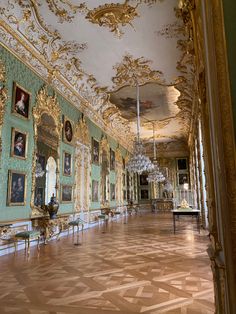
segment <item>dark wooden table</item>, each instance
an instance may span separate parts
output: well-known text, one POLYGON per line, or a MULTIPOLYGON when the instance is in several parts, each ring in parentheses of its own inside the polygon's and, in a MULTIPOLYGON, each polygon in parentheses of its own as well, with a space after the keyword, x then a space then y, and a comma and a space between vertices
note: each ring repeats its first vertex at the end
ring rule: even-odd
POLYGON ((176 216, 192 216, 196 217, 197 228, 200 234, 200 210, 196 210, 178 209, 174 209, 176 210, 172 210, 173 216, 173 221, 174 235, 176 231, 176 216))

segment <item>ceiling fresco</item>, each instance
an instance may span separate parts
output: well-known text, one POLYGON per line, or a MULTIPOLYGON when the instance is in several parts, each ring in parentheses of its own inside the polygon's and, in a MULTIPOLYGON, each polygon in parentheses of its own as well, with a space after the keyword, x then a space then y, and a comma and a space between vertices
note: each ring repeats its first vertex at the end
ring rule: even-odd
MULTIPOLYGON (((149 127, 150 124, 154 123, 155 129, 159 130, 167 126, 173 119, 173 122, 180 110, 176 104, 177 101, 180 94, 179 91, 174 88, 174 86, 166 86, 160 85, 156 83, 148 83, 140 87, 140 116, 141 120, 142 134, 141 134, 143 138, 152 137, 152 128, 149 127), (162 121, 162 127, 160 126, 162 121)), ((116 105, 120 109, 122 116, 130 122, 131 126, 131 130, 135 133, 136 129, 136 119, 137 115, 136 102, 136 87, 126 86, 119 89, 118 91, 111 93, 110 101, 116 105)), ((174 132, 175 133, 168 132, 170 137, 175 134, 176 128, 172 127, 174 132)))
POLYGON ((154 121, 158 141, 187 140, 191 116, 192 63, 191 46, 188 39, 188 31, 182 20, 183 10, 178 8, 179 0, 118 0, 113 2, 108 0, 89 0, 85 1, 73 0, 2 0, 0 4, 0 42, 6 46, 28 65, 29 65, 93 121, 130 150, 133 136, 130 132, 135 132, 135 81, 138 76, 141 98, 141 115, 142 129, 141 135, 146 142, 152 139, 150 123, 154 121))

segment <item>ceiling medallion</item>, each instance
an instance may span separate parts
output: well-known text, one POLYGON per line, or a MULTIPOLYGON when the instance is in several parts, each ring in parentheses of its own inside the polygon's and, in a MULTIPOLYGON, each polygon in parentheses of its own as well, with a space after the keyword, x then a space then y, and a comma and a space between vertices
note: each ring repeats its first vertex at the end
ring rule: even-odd
POLYGON ((138 16, 136 9, 140 3, 139 3, 134 7, 128 4, 128 0, 125 0, 124 4, 118 3, 114 3, 101 5, 93 10, 88 10, 86 17, 89 21, 95 24, 109 28, 110 31, 114 33, 120 38, 123 33, 120 28, 121 26, 125 26, 128 24, 133 27, 131 22, 134 18, 138 16))
POLYGON ((116 76, 112 78, 113 83, 114 83, 116 88, 127 86, 135 86, 137 81, 139 82, 139 85, 143 85, 149 82, 156 82, 160 84, 164 84, 163 74, 161 71, 151 70, 150 65, 151 61, 146 59, 142 57, 135 59, 129 54, 126 54, 123 58, 122 62, 118 64, 113 67, 116 71, 116 76))

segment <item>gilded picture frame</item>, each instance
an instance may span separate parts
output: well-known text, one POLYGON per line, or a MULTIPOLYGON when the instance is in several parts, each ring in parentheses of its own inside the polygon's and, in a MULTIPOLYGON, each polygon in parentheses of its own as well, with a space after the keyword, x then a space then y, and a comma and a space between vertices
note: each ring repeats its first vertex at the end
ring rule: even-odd
POLYGON ((140 192, 140 199, 143 200, 148 200, 149 198, 149 190, 147 189, 141 189, 140 192))
POLYGON ((31 97, 31 93, 17 83, 15 82, 13 82, 13 88, 12 107, 12 113, 17 116, 23 119, 28 120, 30 119, 30 107, 31 97))
POLYGON ((21 159, 25 159, 27 158, 28 142, 28 133, 20 130, 13 127, 11 130, 11 149, 10 156, 13 157, 21 159))
POLYGON ((92 138, 92 163, 98 165, 99 165, 100 156, 99 153, 100 149, 100 145, 99 141, 94 138, 92 138))
POLYGON ((61 184, 61 194, 60 192, 61 199, 61 203, 72 203, 73 201, 73 185, 63 184, 61 184))
POLYGON ((8 185, 7 202, 7 206, 25 206, 26 202, 27 184, 27 174, 28 173, 10 169, 8 172, 8 185))
POLYGON ((116 200, 115 189, 115 184, 114 183, 110 183, 110 199, 111 201, 115 201, 116 200))
POLYGON ((63 175, 66 176, 71 176, 72 174, 72 154, 66 151, 63 151, 63 175))
POLYGON ((186 183, 190 184, 189 183, 189 173, 178 173, 177 176, 177 182, 178 186, 184 185, 186 183))
POLYGON ((182 158, 176 158, 176 163, 177 171, 187 171, 188 169, 188 158, 186 157, 182 158))
POLYGON ((115 170, 115 151, 113 151, 110 147, 110 170, 115 170))
POLYGON ((73 145, 74 145, 74 125, 73 121, 69 119, 69 118, 65 116, 64 118, 63 125, 63 141, 68 144, 73 145))
POLYGON ((95 180, 92 180, 92 202, 98 202, 99 200, 99 181, 95 180))

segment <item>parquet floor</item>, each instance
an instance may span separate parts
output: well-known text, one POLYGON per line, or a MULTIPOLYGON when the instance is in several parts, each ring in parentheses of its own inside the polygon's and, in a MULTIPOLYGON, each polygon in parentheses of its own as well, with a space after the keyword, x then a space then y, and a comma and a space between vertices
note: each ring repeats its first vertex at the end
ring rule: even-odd
POLYGON ((81 246, 72 245, 74 240, 72 236, 64 237, 57 241, 51 241, 47 246, 41 245, 39 255, 35 247, 31 248, 30 257, 26 256, 23 251, 0 258, 0 313, 41 314, 62 314, 66 313, 97 314, 118 314, 141 313, 155 314, 159 313, 178 314, 214 314, 213 285, 209 259, 206 252, 208 241, 207 233, 203 232, 199 235, 190 219, 179 222, 177 226, 179 230, 173 235, 171 215, 165 214, 154 214, 150 213, 129 217, 127 223, 122 219, 110 222, 106 233, 103 233, 103 226, 85 230, 80 237, 81 246))

